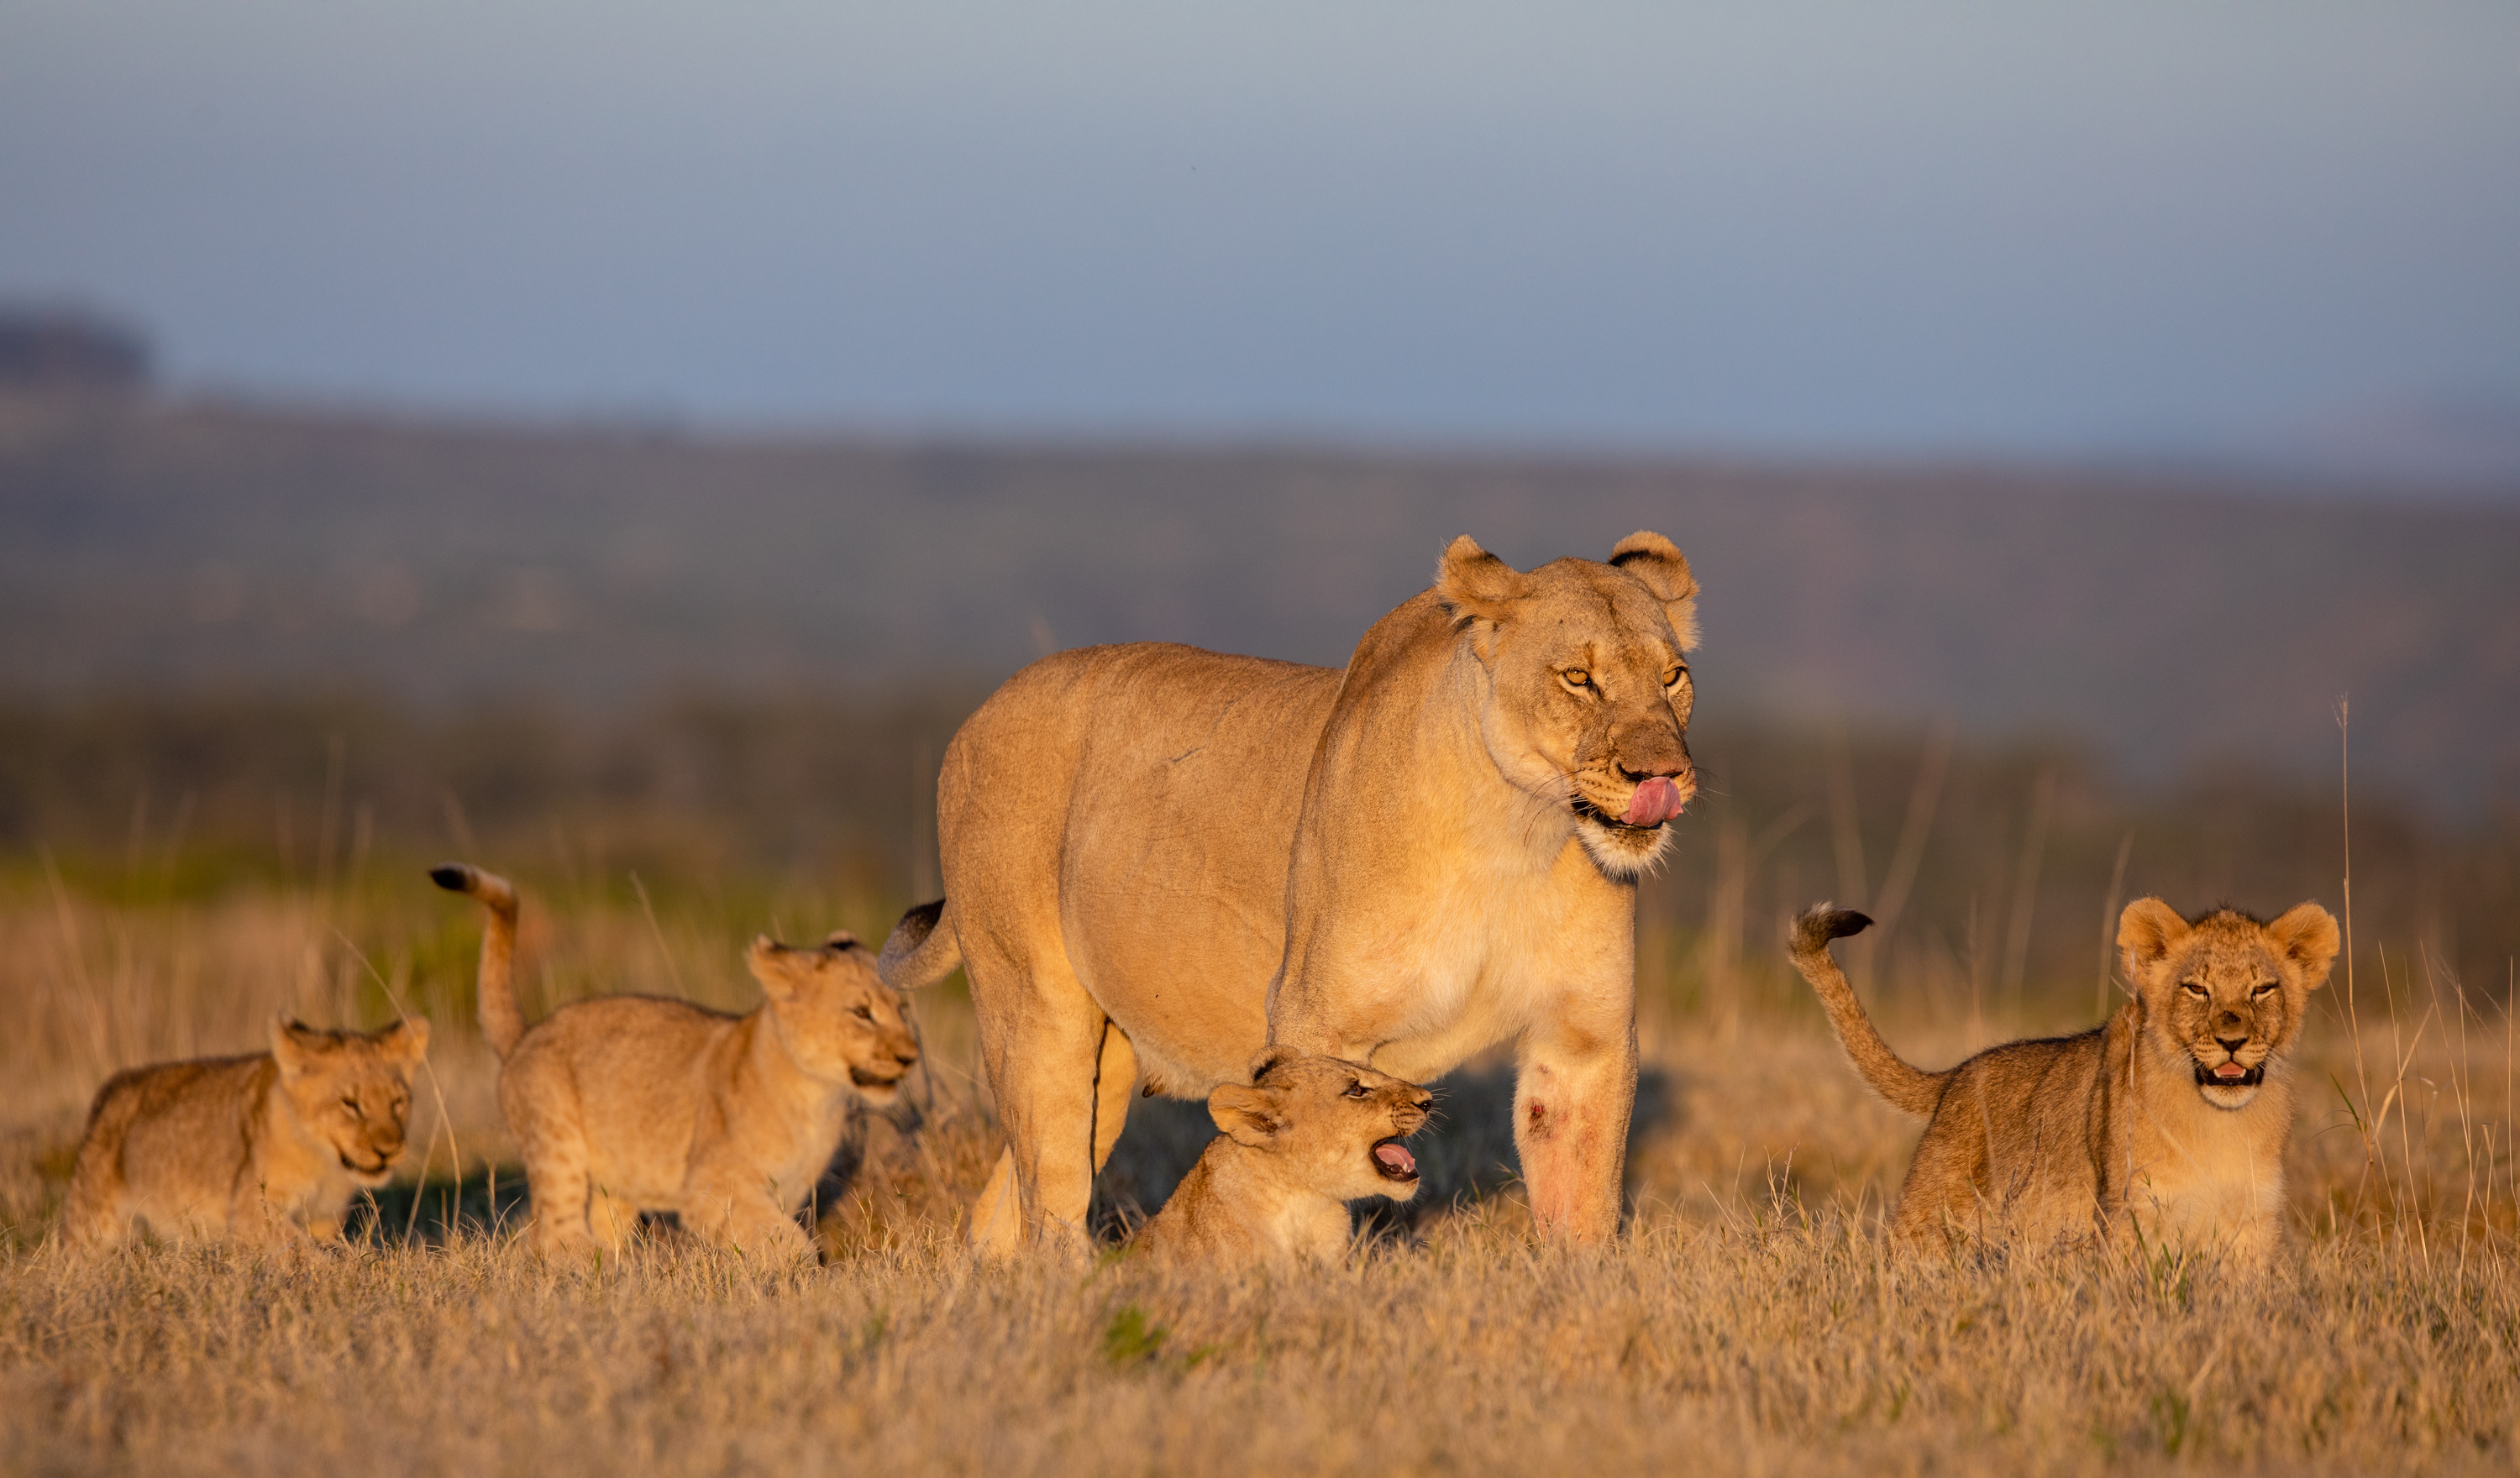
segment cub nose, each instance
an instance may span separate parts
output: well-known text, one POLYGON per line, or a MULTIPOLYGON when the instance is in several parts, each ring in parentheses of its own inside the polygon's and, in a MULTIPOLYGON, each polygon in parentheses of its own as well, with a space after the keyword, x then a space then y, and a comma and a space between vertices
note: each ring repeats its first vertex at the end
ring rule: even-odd
POLYGON ((2216 1041, 2224 1047, 2227 1052, 2234 1054, 2247 1044, 2248 1039, 2245 1035, 2238 1037, 2226 1037, 2217 1035, 2216 1041))

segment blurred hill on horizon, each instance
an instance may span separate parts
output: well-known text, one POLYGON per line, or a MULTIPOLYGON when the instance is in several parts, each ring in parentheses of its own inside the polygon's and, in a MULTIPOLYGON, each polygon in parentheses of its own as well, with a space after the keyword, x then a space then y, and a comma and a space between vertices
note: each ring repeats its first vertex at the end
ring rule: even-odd
POLYGON ((1630 529, 1658 528, 1688 553, 1705 592, 1700 712, 1728 720, 1910 729, 1948 718, 1969 734, 2061 736, 2138 779, 2242 763, 2302 780, 2334 776, 2336 699, 2351 696, 2357 782, 2467 816, 2520 794, 2520 506, 2296 495, 2272 483, 2165 473, 1966 466, 1649 462, 1301 449, 702 434, 625 426, 437 422, 364 414, 61 394, 0 397, 0 696, 21 703, 140 693, 360 691, 426 707, 510 699, 610 712, 678 692, 788 694, 980 692, 1043 650, 1095 642, 1165 640, 1336 665, 1373 618, 1424 586, 1443 542, 1467 531, 1519 566, 1569 554, 1598 558, 1630 529))

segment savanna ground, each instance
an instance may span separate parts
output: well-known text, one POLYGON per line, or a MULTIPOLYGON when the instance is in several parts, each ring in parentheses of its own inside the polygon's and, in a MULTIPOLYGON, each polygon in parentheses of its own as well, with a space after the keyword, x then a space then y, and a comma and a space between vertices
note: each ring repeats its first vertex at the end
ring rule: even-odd
MULTIPOLYGON (((2341 975, 2311 1026, 2291 1168, 2295 1262, 2267 1278, 2178 1256, 2045 1265, 1885 1261, 1877 1226, 1916 1129, 1867 1096, 1791 982, 1745 959, 1711 974, 1687 939, 1649 930, 1642 949, 1644 1078, 1630 1156, 1631 1232, 1606 1253, 1537 1246, 1511 1168, 1507 1068, 1479 1065, 1446 1080, 1421 1206, 1369 1218, 1369 1246, 1351 1267, 1282 1276, 1169 1274, 1113 1254, 1095 1267, 977 1267, 957 1250, 957 1224, 996 1151, 967 1004, 952 985, 918 1001, 928 1052, 916 1132, 870 1120, 850 1187, 823 1213, 824 1268, 775 1273, 693 1245, 668 1227, 592 1274, 545 1269, 515 1238, 527 1206, 493 1102, 493 1065, 470 1025, 474 912, 400 869, 351 869, 352 880, 200 893, 83 887, 38 864, 0 884, 0 1471, 588 1471, 1389 1472, 1658 1467, 1695 1471, 2075 1471, 2204 1463, 2220 1469, 2506 1470, 2520 1459, 2520 1243, 2514 1243, 2513 1027, 2501 1004, 2364 945, 2350 1020, 2341 975), (78 1262, 49 1239, 88 1094, 118 1064, 256 1046, 269 1010, 335 1022, 426 1013, 438 1029, 403 1179, 378 1196, 349 1251, 301 1260, 161 1246, 78 1262)), ((528 1007, 612 987, 748 1006, 738 948, 763 920, 800 938, 837 923, 878 932, 889 904, 801 892, 682 898, 528 873, 528 1007)), ((1880 989, 1894 1042, 1936 1062, 2002 1032, 2090 1019, 2092 982, 2007 1021, 1926 982, 1880 989)), ((1159 1201, 1209 1133, 1193 1105, 1142 1101, 1103 1187, 1098 1215, 1109 1235, 1159 1201)))

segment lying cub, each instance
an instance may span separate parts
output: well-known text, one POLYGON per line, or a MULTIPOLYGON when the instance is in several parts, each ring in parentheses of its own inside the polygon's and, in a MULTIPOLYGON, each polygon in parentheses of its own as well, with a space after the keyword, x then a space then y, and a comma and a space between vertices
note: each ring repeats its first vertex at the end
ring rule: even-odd
POLYGON ((1227 1084, 1209 1095, 1209 1113, 1221 1131, 1161 1210, 1140 1232, 1137 1244, 1162 1255, 1238 1267, 1255 1262, 1336 1261, 1345 1254, 1352 1234, 1346 1201, 1378 1194, 1407 1201, 1419 1181, 1415 1159, 1399 1142, 1422 1126, 1433 1098, 1423 1089, 1355 1063, 1326 1056, 1275 1052, 1261 1059, 1250 1087, 1227 1084))
POLYGON ((491 911, 479 963, 479 1018, 486 1039, 503 1059, 499 1090, 504 1114, 522 1150, 534 1212, 532 1242, 540 1252, 583 1254, 623 1242, 642 1211, 674 1212, 686 1231, 751 1254, 787 1259, 809 1258, 813 1245, 795 1218, 841 1141, 853 1100, 888 1105, 919 1054, 896 997, 877 978, 873 955, 844 931, 802 950, 757 937, 747 955, 765 1003, 740 1017, 666 999, 618 995, 577 1002, 527 1028, 511 982, 518 899, 506 879, 454 863, 431 870, 432 881, 481 901, 491 911))
POLYGON ((405 1147, 411 1075, 426 1053, 429 1026, 418 1018, 373 1033, 320 1030, 282 1016, 273 1020, 269 1053, 150 1065, 124 1071, 108 1080, 94 1100, 67 1202, 64 1226, 72 1240, 90 1245, 120 1240, 142 1220, 158 1234, 283 1243, 340 1240, 343 1212, 355 1187, 381 1186, 405 1147))
POLYGON ((2266 1255, 2280 1239, 2282 1158, 2292 1120, 2287 1058, 2312 992, 2324 982, 2340 941, 2334 918, 2315 903, 2303 903, 2270 923, 2225 908, 2188 919, 2150 897, 2124 910, 2117 939, 2135 995, 2105 1025, 2071 1037, 2002 1044, 1943 1072, 1922 1072, 1894 1055, 1878 1036, 1828 951, 1828 941, 1868 927, 1866 916, 1818 906, 1796 920, 1792 959, 1817 992, 1858 1072, 1894 1106, 1930 1118, 1892 1215, 1892 1236, 1909 1248, 1944 1247, 1952 1237, 2015 1238, 2030 1246, 2106 1238, 2183 1246, 2219 1244, 2249 1258, 2266 1255))

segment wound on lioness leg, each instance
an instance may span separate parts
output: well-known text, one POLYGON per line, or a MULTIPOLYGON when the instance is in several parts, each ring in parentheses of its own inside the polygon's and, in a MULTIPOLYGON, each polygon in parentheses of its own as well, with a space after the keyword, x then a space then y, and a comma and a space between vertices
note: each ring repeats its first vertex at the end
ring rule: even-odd
POLYGON ((1553 1136, 1556 1126, 1549 1119, 1549 1111, 1544 1103, 1536 1099, 1527 1103, 1525 1131, 1526 1138, 1535 1141, 1544 1141, 1553 1136))

